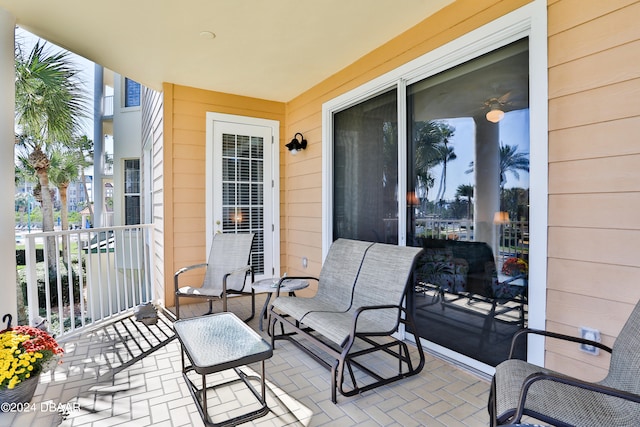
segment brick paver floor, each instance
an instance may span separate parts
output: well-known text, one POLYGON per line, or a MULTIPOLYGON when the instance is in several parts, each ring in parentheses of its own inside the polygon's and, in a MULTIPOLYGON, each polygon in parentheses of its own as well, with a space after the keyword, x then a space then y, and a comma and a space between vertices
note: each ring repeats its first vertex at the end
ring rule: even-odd
MULTIPOLYGON (((180 347, 178 340, 171 340, 165 345, 128 366, 128 357, 145 349, 136 344, 135 328, 126 328, 132 336, 122 333, 114 333, 103 327, 65 341, 64 363, 48 374, 43 374, 28 412, 0 414, 0 426, 46 427, 59 425, 64 427, 153 426, 204 426, 181 374, 180 347)), ((278 341, 272 358, 266 360, 267 400, 270 410, 268 415, 243 425, 252 426, 449 426, 488 426, 486 406, 489 387, 488 381, 429 354, 424 370, 418 375, 350 398, 339 396, 337 405, 330 401, 329 371, 288 342, 278 341)), ((251 401, 244 389, 231 387, 220 391, 210 404, 217 403, 214 422, 235 415, 243 402, 251 401)), ((242 318, 248 316, 249 305, 247 297, 231 299, 230 310, 242 318)), ((207 307, 201 304, 185 306, 183 317, 203 314, 207 307)), ((264 301, 264 295, 257 295, 257 307, 264 301)), ((249 324, 256 330, 258 322, 255 317, 249 324)), ((259 365, 246 367, 259 373, 259 365)))

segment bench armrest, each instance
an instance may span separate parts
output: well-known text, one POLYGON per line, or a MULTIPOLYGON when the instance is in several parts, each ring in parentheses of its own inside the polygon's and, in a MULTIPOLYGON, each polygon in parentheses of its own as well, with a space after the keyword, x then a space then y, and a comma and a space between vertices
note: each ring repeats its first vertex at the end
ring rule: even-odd
POLYGON ((277 288, 275 294, 276 298, 280 296, 280 289, 284 281, 297 279, 300 280, 314 280, 319 282, 319 278, 311 276, 287 276, 285 277, 281 277, 277 284, 277 288))
MULTIPOLYGON (((355 339, 356 335, 357 325, 358 319, 361 314, 366 311, 388 309, 398 309, 400 314, 400 311, 402 311, 402 307, 395 305, 391 304, 387 305, 363 306, 356 309, 354 313, 352 327, 350 334, 351 339, 355 339)), ((382 333, 386 333, 388 331, 379 331, 382 333)))

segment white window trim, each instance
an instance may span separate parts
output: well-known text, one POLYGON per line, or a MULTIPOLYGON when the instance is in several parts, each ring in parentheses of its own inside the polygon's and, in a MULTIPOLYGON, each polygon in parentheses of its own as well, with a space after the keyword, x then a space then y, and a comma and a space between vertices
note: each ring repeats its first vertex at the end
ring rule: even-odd
MULTIPOLYGON (((333 115, 338 112, 394 87, 398 89, 399 147, 406 147, 406 110, 404 99, 407 84, 423 79, 525 37, 529 37, 529 53, 530 87, 536 90, 530 90, 530 180, 531 184, 530 197, 530 234, 537 236, 531 240, 529 260, 536 268, 529 273, 529 327, 544 329, 546 321, 546 301, 548 182, 548 142, 547 15, 546 0, 534 1, 467 34, 323 104, 322 123, 322 240, 324 258, 332 241, 333 231, 332 217, 333 207, 333 115)), ((528 361, 544 366, 544 339, 540 337, 529 338, 528 361)), ((446 355, 490 374, 493 369, 487 365, 475 366, 472 360, 461 360, 461 355, 452 352, 446 355)), ((400 148, 398 170, 399 176, 406 176, 406 148, 400 148)), ((402 215, 399 222, 399 245, 406 245, 406 225, 402 215)), ((401 196, 398 201, 399 212, 406 212, 406 201, 401 196)), ((404 194, 402 187, 397 194, 404 194)), ((437 349, 446 353, 445 349, 437 349)))

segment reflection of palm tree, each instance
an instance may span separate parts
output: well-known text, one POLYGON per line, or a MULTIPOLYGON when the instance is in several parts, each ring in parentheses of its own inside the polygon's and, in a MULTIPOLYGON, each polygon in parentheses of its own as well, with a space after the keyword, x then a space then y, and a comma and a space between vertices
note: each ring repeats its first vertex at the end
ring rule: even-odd
POLYGON ((471 219, 471 200, 474 194, 474 187, 470 184, 462 184, 457 187, 456 193, 456 197, 467 197, 467 219, 471 219))
POLYGON ((456 158, 453 148, 448 146, 449 139, 454 135, 455 129, 446 122, 438 121, 427 121, 425 122, 415 122, 413 132, 413 139, 415 146, 415 161, 416 177, 419 185, 424 186, 427 190, 435 185, 435 179, 431 172, 434 167, 441 164, 443 165, 443 172, 440 178, 440 187, 438 193, 439 196, 444 193, 446 186, 446 166, 447 162, 456 158))
POLYGON ((453 147, 447 146, 447 140, 445 140, 443 146, 441 146, 439 150, 441 154, 441 160, 443 167, 442 173, 440 179, 440 184, 438 193, 435 200, 439 200, 443 198, 446 191, 447 162, 457 159, 457 156, 454 152, 453 147))
MULTIPOLYGON (((523 152, 517 152, 519 146, 501 145, 500 148, 500 187, 503 188, 506 183, 506 173, 509 172, 513 174, 516 179, 520 178, 518 171, 524 171, 529 172, 529 153, 523 152)), ((472 173, 474 170, 474 162, 472 161, 469 165, 469 169, 464 173, 472 173)))
POLYGON ((520 178, 518 171, 524 171, 529 172, 529 154, 523 152, 517 153, 518 147, 517 145, 512 146, 508 145, 501 145, 500 150, 500 186, 503 187, 506 183, 506 173, 510 171, 517 180, 520 178))

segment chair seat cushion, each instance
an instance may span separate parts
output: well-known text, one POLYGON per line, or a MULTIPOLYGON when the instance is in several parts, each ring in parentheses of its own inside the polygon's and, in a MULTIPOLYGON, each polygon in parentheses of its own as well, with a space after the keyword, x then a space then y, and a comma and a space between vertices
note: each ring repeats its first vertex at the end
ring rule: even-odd
POLYGON ((284 313, 288 314, 296 320, 301 320, 305 315, 311 311, 336 311, 336 305, 331 301, 326 301, 316 297, 304 298, 305 297, 280 296, 273 301, 273 307, 284 313))
MULTIPOLYGON (((344 312, 340 313, 314 310, 305 315, 302 319, 302 323, 311 328, 317 332, 340 346, 342 346, 350 334, 354 317, 354 313, 350 312, 344 312)), ((387 331, 385 327, 375 320, 375 313, 367 313, 361 316, 358 321, 356 333, 376 333, 393 332, 387 331), (367 315, 372 314, 372 316, 367 315)))
MULTIPOLYGON (((559 383, 550 381, 538 381, 531 386, 527 395, 526 408, 534 413, 543 414, 571 425, 589 426, 640 425, 640 405, 628 401, 559 383)), ((495 379, 496 387, 496 414, 498 418, 517 407, 522 384, 529 375, 540 372, 561 375, 556 372, 516 359, 512 359, 503 362, 496 367, 495 379)))

